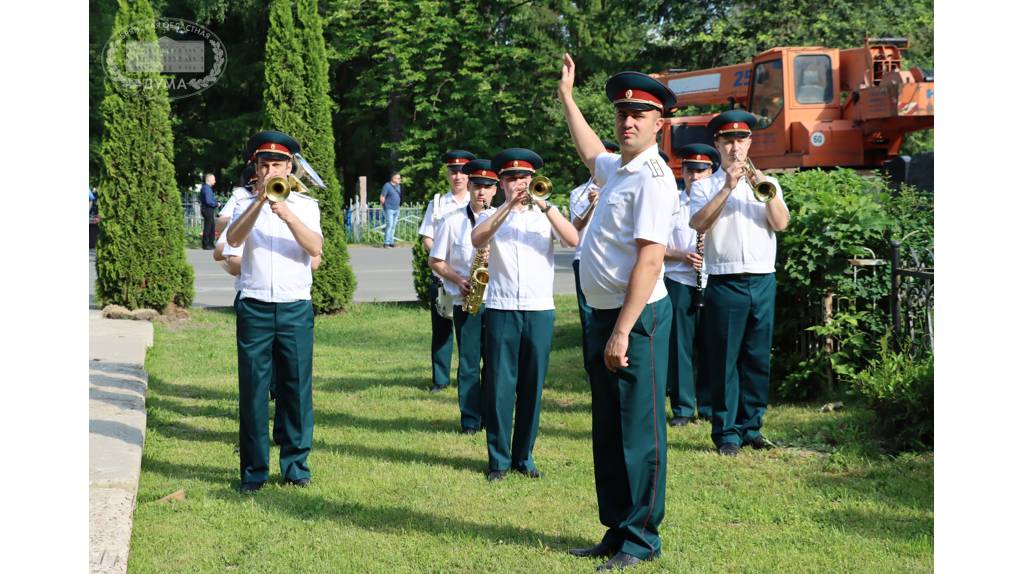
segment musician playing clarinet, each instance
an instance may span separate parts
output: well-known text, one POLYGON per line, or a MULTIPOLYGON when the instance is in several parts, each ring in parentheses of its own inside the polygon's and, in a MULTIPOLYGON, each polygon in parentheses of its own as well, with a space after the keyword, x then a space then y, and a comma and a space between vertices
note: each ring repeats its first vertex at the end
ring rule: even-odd
POLYGON ((712 146, 694 142, 680 149, 684 188, 680 195, 680 211, 669 239, 665 254, 665 284, 672 306, 673 317, 670 338, 667 388, 672 414, 669 422, 670 426, 682 426, 695 422, 698 416, 711 420, 711 396, 703 368, 694 369, 694 353, 695 341, 699 347, 699 324, 700 290, 704 283, 701 252, 698 248, 698 235, 689 225, 690 213, 690 192, 695 182, 709 177, 720 165, 719 154, 712 146))
POLYGON ((690 194, 691 228, 704 235, 704 267, 708 275, 703 307, 707 353, 701 364, 706 367, 712 390, 712 438, 720 455, 737 456, 742 445, 764 450, 775 446, 760 433, 768 398, 775 292, 776 233, 788 227, 789 215, 778 181, 770 176, 766 178, 775 188, 775 195, 765 202, 756 197, 749 181, 761 179, 764 175, 750 168, 748 156, 755 117, 744 110, 730 110, 713 117, 708 126, 723 165, 712 176, 694 183, 690 194))

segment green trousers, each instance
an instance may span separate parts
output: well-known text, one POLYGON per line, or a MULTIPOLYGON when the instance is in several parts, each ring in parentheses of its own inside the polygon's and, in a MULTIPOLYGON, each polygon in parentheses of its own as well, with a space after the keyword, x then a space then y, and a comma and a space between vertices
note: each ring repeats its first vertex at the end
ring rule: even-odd
POLYGON ((578 307, 581 325, 582 342, 584 369, 588 369, 586 357, 588 356, 587 351, 587 334, 592 321, 593 309, 587 303, 581 288, 579 269, 580 262, 578 259, 573 261, 573 266, 578 307))
POLYGON ((533 311, 513 311, 488 309, 484 318, 485 343, 484 348, 485 375, 483 393, 488 452, 488 466, 490 470, 506 471, 512 468, 523 471, 536 469, 532 454, 539 427, 542 388, 546 376, 554 327, 555 310, 533 311))
POLYGON ((672 312, 670 300, 666 297, 654 303, 647 304, 630 331, 627 354, 629 365, 613 373, 604 366, 604 349, 622 309, 594 309, 592 328, 589 332, 588 358, 592 395, 592 430, 595 479, 600 520, 607 529, 603 541, 613 548, 642 559, 660 556, 661 544, 658 529, 665 511, 666 461, 666 434, 665 403, 668 348, 672 312))
POLYGON ((479 312, 475 314, 466 313, 460 304, 454 307, 454 323, 459 355, 459 362, 457 374, 459 404, 461 416, 461 428, 478 430, 482 428, 482 396, 481 363, 483 340, 483 319, 486 313, 485 306, 481 305, 479 312))
POLYGON ((706 369, 699 366, 694 353, 695 346, 701 346, 699 333, 701 325, 701 319, 697 304, 697 288, 665 278, 665 283, 672 306, 673 317, 670 338, 667 389, 673 417, 693 417, 697 414, 710 420, 712 414, 710 386, 707 384, 706 369))
POLYGON ((440 280, 431 275, 429 291, 429 302, 431 318, 432 337, 431 341, 432 383, 435 386, 447 387, 450 382, 451 361, 453 349, 453 321, 438 314, 435 304, 438 292, 443 287, 440 280))
POLYGON ((772 335, 776 284, 774 273, 765 274, 714 275, 709 277, 705 298, 706 360, 702 364, 706 366, 712 389, 712 438, 717 447, 727 443, 742 445, 758 439, 768 400, 772 335))
POLYGON ((313 308, 310 300, 287 303, 269 303, 251 299, 237 299, 236 304, 236 334, 239 376, 239 426, 240 476, 242 482, 265 482, 269 474, 268 403, 269 386, 275 374, 277 420, 281 423, 276 432, 280 445, 280 469, 284 479, 295 480, 311 477, 307 460, 312 444, 313 423, 312 388, 313 308))

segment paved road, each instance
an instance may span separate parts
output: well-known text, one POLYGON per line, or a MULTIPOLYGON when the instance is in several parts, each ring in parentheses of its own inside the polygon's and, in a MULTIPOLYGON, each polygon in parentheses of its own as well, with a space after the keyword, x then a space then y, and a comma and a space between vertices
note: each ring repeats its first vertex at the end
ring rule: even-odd
MULTIPOLYGON (((349 245, 350 260, 358 281, 354 300, 363 302, 382 301, 411 301, 416 299, 412 279, 411 263, 412 259, 411 248, 401 246, 391 249, 358 245, 349 245)), ((196 250, 187 250, 186 255, 195 272, 195 307, 218 307, 231 305, 235 295, 234 278, 225 273, 219 265, 214 262, 210 251, 196 250)), ((572 266, 573 250, 555 246, 555 271, 554 293, 559 294, 575 294, 572 266)), ((89 308, 96 308, 94 296, 95 275, 95 252, 90 249, 89 308)))

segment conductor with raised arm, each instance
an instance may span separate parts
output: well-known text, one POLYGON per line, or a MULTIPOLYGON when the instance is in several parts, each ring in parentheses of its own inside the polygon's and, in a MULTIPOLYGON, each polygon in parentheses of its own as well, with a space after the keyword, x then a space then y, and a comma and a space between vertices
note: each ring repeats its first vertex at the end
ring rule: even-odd
POLYGON ((662 84, 639 72, 620 72, 608 80, 605 92, 615 111, 615 133, 622 155, 610 154, 584 118, 572 96, 575 67, 571 57, 565 53, 558 93, 576 149, 596 180, 604 183, 581 250, 580 283, 587 302, 594 310, 586 353, 592 392, 592 428, 595 477, 600 520, 607 529, 601 541, 592 547, 569 550, 580 557, 612 557, 598 567, 598 571, 626 568, 660 556, 662 545, 658 530, 664 514, 666 471, 666 437, 665 402, 671 308, 663 280, 663 261, 674 218, 679 211, 679 196, 673 174, 658 152, 656 137, 675 101, 675 95, 662 84))

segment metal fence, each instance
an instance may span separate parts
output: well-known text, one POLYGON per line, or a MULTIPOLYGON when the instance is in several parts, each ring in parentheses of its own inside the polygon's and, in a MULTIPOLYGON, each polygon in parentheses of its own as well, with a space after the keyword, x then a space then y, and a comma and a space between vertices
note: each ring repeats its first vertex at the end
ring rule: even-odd
MULTIPOLYGON (((360 210, 359 201, 353 200, 345 210, 344 217, 347 242, 377 245, 383 244, 386 225, 384 210, 380 207, 374 207, 366 206, 364 210, 360 210)), ((395 241, 415 242, 418 238, 418 231, 424 214, 425 204, 411 204, 400 207, 395 230, 395 241)))
POLYGON ((910 261, 904 261, 901 256, 901 242, 893 240, 890 244, 892 265, 891 270, 890 307, 892 327, 892 338, 895 349, 913 356, 920 356, 934 351, 934 268, 930 266, 934 259, 931 250, 921 253, 911 248, 909 251, 910 261))

